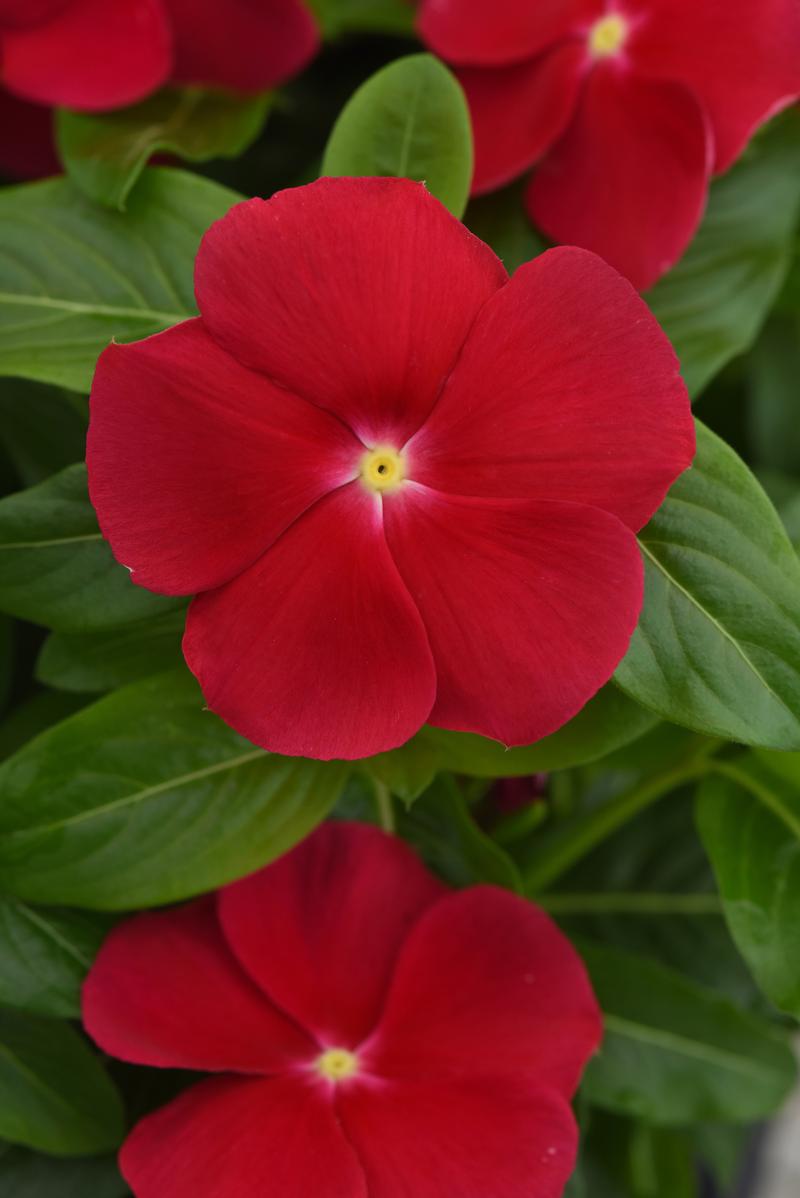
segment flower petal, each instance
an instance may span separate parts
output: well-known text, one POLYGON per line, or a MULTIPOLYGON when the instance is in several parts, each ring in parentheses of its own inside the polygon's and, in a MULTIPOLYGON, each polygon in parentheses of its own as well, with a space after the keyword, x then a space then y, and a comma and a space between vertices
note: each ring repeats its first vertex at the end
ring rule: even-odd
POLYGON ((319 37, 311 13, 300 0, 262 0, 257 5, 251 0, 226 0, 222 7, 219 0, 165 0, 173 28, 176 61, 173 77, 177 82, 226 88, 236 91, 260 91, 281 83, 306 65, 318 49, 319 37))
POLYGON ((457 74, 469 101, 475 145, 475 169, 472 189, 474 194, 490 191, 512 180, 532 165, 563 131, 573 111, 578 95, 586 58, 585 48, 578 42, 570 41, 553 48, 535 59, 515 65, 492 68, 462 68, 457 74))
POLYGON ((713 156, 713 140, 707 118, 693 94, 680 84, 650 80, 611 65, 600 65, 592 71, 574 117, 565 134, 545 158, 532 180, 528 197, 531 216, 553 240, 575 244, 597 252, 641 290, 648 288, 683 255, 703 215, 713 156))
POLYGON ((326 1046, 354 1048, 372 1031, 379 1017, 399 951, 410 929, 425 911, 447 892, 404 843, 368 825, 333 821, 323 825, 301 845, 267 868, 221 891, 220 918, 227 940, 244 969, 271 999, 326 1046))
POLYGON ((334 1106, 323 1089, 296 1078, 267 1079, 213 1079, 191 1087, 169 1105, 140 1121, 126 1141, 120 1153, 120 1169, 137 1198, 235 1198, 269 1196, 276 1198, 369 1198, 361 1168, 338 1123, 334 1106))
POLYGON ((414 479, 444 492, 484 496, 565 500, 603 508, 637 531, 662 503, 667 489, 692 461, 695 443, 690 406, 675 354, 652 314, 630 284, 595 255, 568 247, 550 251, 520 268, 509 283, 486 305, 471 332, 458 363, 428 421, 411 442, 414 479))
POLYGON ((508 276, 491 250, 467 231, 420 183, 391 179, 323 179, 306 187, 280 192, 267 202, 257 199, 236 206, 204 236, 197 262, 196 284, 199 306, 213 336, 238 358, 341 417, 370 448, 387 439, 399 447, 426 417, 480 307, 508 276))
POLYGON ((105 941, 83 988, 83 1020, 87 1031, 103 1050, 123 1060, 150 1066, 219 1071, 272 1072, 294 1062, 314 1059, 315 1045, 297 1027, 276 1010, 242 970, 229 949, 217 921, 215 899, 204 898, 172 910, 138 915, 118 925, 105 941))
POLYGON ((571 944, 544 912, 523 899, 500 889, 481 885, 447 896, 428 911, 412 930, 399 958, 382 1019, 365 1053, 371 1069, 382 1076, 421 1081, 429 1078, 458 1080, 476 1075, 529 1077, 571 1099, 587 1061, 600 1045, 602 1026, 600 1012, 583 964, 571 944))
POLYGON ((632 11, 641 10, 631 40, 630 53, 638 69, 650 76, 682 82, 694 92, 710 117, 716 144, 715 172, 726 170, 739 155, 758 126, 800 95, 800 6, 793 0, 726 0, 635 0, 632 11))
POLYGON ((443 58, 460 64, 481 65, 497 65, 516 62, 534 55, 568 37, 581 37, 603 10, 603 0, 502 0, 421 0, 417 25, 422 39, 443 58))
POLYGON ((171 39, 164 12, 159 0, 87 0, 73 0, 45 23, 3 33, 3 84, 21 97, 42 103, 92 110, 115 108, 141 99, 167 80, 171 66, 171 39))
POLYGON ((56 152, 52 109, 22 100, 8 92, 0 89, 0 171, 13 179, 36 179, 60 173, 62 168, 56 152))
POLYGON ((553 732, 578 712, 611 675, 626 651, 642 602, 642 562, 634 535, 611 514, 577 504, 451 497, 410 483, 385 506, 388 545, 424 621, 436 665, 438 684, 437 701, 428 722, 450 729, 480 733, 509 745, 529 744, 553 732))
POLYGON ((358 1155, 364 1171, 369 1198, 523 1198, 559 1198, 574 1167, 578 1136, 571 1110, 561 1097, 515 1079, 460 1079, 453 1081, 396 1082, 371 1086, 342 1086, 338 1106, 346 1136, 358 1155))
POLYGON ((256 564, 223 588, 197 597, 190 608, 183 648, 188 664, 199 679, 209 706, 245 737, 276 753, 325 759, 365 757, 400 745, 418 730, 430 712, 436 693, 435 671, 423 624, 388 552, 382 528, 380 499, 369 495, 359 481, 325 498, 292 526, 256 564))
POLYGON ((72 0, 0 0, 0 27, 24 27, 41 23, 50 19, 66 7, 72 0))
POLYGON ((165 593, 187 594, 218 586, 251 565, 278 536, 321 496, 355 475, 363 448, 339 421, 239 364, 209 337, 201 320, 191 320, 133 345, 112 345, 102 354, 94 379, 87 455, 91 496, 103 530, 119 560, 133 571, 134 582, 165 593))

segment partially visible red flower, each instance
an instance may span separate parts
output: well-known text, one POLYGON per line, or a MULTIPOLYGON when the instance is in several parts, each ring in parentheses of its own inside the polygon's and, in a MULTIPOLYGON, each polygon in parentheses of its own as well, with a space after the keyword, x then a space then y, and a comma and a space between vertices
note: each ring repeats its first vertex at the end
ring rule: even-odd
POLYGON ((61 165, 56 151, 52 109, 25 101, 0 88, 0 173, 14 180, 36 179, 60 173, 61 165))
POLYGON ((211 896, 166 912, 139 915, 117 927, 103 946, 84 987, 84 1025, 103 1051, 137 1064, 215 1072, 136 1126, 121 1150, 121 1169, 137 1198, 235 1198, 268 1194, 283 1198, 459 1198, 496 1195, 506 1198, 558 1198, 574 1165, 577 1134, 569 1103, 583 1068, 602 1036, 599 1012, 582 964, 564 936, 541 910, 510 893, 484 885, 451 894, 430 875, 404 844, 365 825, 331 823, 274 865, 211 896))
POLYGON ((189 611, 184 651, 211 708, 251 740, 281 754, 326 758, 367 756, 403 743, 426 721, 516 744, 537 741, 573 716, 608 678, 626 649, 642 603, 642 563, 634 535, 693 456, 694 434, 686 393, 670 343, 632 287, 599 259, 580 250, 554 250, 521 268, 511 281, 490 249, 468 232, 419 184, 397 179, 329 179, 238 205, 206 234, 197 260, 196 291, 202 316, 132 345, 111 345, 100 358, 92 390, 88 456, 91 497, 115 554, 142 586, 169 594, 198 594, 189 611))
POLYGON ((597 252, 644 290, 683 254, 702 216, 710 176, 729 168, 758 126, 800 94, 800 4, 795 0, 531 0, 420 0, 419 27, 423 39, 446 60, 457 65, 471 106, 476 145, 475 192, 488 191, 508 182, 540 160, 526 197, 532 218, 554 240, 583 246, 597 252))
MULTIPOLYGON (((25 149, 18 128, 4 121, 0 128, 0 168, 15 177, 35 177, 59 168, 53 151, 52 114, 46 107, 39 114, 29 103, 91 111, 114 109, 141 100, 167 82, 214 87, 245 93, 262 91, 282 83, 302 68, 318 50, 319 36, 313 17, 303 0, 107 0, 0 0, 0 53, 3 85, 16 99, 20 117, 28 131, 29 147, 25 149)), ((12 102, 0 91, 0 101, 6 108, 12 102)))

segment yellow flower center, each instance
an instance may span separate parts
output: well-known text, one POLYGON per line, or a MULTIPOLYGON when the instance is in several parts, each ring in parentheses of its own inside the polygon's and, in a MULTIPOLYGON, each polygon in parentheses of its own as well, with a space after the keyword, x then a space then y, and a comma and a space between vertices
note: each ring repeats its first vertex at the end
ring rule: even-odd
POLYGON ((341 1048, 329 1048, 319 1056, 315 1062, 315 1067, 318 1073, 325 1079, 332 1082, 338 1082, 354 1076, 357 1072, 359 1067, 358 1057, 348 1050, 341 1048))
POLYGON ((626 40, 628 33, 628 23, 619 13, 611 13, 595 22, 589 33, 589 47, 593 56, 599 58, 613 56, 621 50, 626 40))
POLYGON ((360 476, 364 485, 375 492, 382 493, 396 489, 405 478, 405 463, 402 454, 390 446, 379 446, 365 453, 361 461, 360 476))

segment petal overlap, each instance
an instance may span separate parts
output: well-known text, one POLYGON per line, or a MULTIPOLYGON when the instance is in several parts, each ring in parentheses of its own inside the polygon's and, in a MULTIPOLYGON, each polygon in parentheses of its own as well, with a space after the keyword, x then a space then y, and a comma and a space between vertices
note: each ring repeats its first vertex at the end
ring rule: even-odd
POLYGON ((506 64, 529 58, 563 39, 578 36, 603 12, 603 0, 525 0, 495 0, 490 4, 483 0, 423 0, 419 10, 418 27, 423 40, 444 58, 459 64, 480 65, 506 64))

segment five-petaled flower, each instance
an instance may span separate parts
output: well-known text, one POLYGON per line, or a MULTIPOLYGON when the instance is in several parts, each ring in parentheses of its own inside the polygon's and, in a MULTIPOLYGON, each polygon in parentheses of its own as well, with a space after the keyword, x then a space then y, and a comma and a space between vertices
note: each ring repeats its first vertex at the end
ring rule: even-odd
POLYGON ((202 316, 132 345, 111 345, 100 358, 92 392, 88 456, 91 497, 115 554, 141 585, 168 594, 198 594, 190 608, 183 650, 211 708, 249 739, 277 753, 324 758, 367 756, 402 744, 426 722, 522 745, 546 736, 572 717, 610 676, 626 649, 642 603, 642 563, 635 536, 694 455, 694 433, 685 389, 669 342, 633 288, 598 258, 579 249, 552 250, 509 277, 491 250, 468 232, 421 185, 398 179, 330 179, 238 205, 206 234, 197 259, 196 291, 202 316))
POLYGON ((238 1198, 244 1194, 296 1198, 466 1198, 473 1195, 558 1198, 575 1162, 576 1132, 569 1101, 602 1032, 599 1012, 582 964, 566 938, 538 908, 510 893, 486 885, 450 893, 424 869, 405 844, 365 825, 331 823, 275 864, 211 896, 170 911, 138 915, 112 931, 85 983, 83 1005, 85 1027, 104 1050, 131 1063, 214 1072, 220 1076, 202 1081, 137 1125, 121 1150, 121 1168, 137 1198, 238 1198))
POLYGON ((91 111, 113 109, 140 100, 168 81, 246 92, 261 91, 284 81, 306 64, 318 48, 318 31, 304 0, 168 0, 6 0, 0 0, 0 51, 4 92, 0 92, 0 113, 4 118, 0 146, 0 167, 14 174, 34 176, 54 165, 50 119, 22 105, 24 101, 91 111), (25 123, 25 140, 15 126, 20 119, 25 123), (26 144, 34 135, 34 147, 26 144))
POLYGON ((602 255, 641 289, 648 287, 683 254, 702 216, 711 174, 725 171, 736 159, 757 127, 800 93, 800 6, 796 0, 532 0, 422 0, 419 13, 420 34, 437 53, 457 66, 470 103, 476 142, 475 191, 493 190, 540 161, 527 192, 528 209, 536 223, 555 240, 584 246, 602 255))

